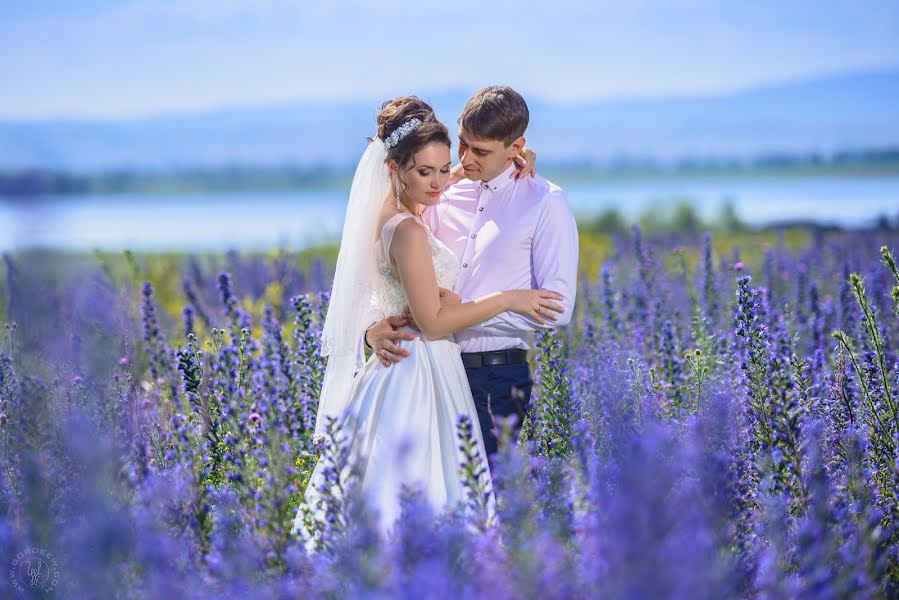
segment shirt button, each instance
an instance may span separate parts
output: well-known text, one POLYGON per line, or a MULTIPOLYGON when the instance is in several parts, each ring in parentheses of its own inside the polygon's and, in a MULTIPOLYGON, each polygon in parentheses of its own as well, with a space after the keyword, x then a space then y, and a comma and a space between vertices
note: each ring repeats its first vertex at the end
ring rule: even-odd
POLYGON ((484 209, 483 207, 479 207, 479 211, 483 211, 484 209))
POLYGON ((475 239, 476 238, 476 234, 472 234, 471 237, 471 239, 475 239))
POLYGON ((463 268, 467 268, 467 263, 463 263, 463 268))

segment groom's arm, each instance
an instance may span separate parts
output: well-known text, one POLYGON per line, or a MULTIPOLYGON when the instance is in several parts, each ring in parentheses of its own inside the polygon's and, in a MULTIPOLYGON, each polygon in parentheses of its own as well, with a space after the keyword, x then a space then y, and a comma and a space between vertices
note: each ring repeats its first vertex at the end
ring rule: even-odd
POLYGON ((548 290, 561 294, 564 298, 560 303, 563 309, 563 313, 552 313, 557 319, 542 325, 527 317, 511 312, 506 312, 469 329, 492 335, 514 335, 540 328, 551 328, 567 325, 571 321, 577 287, 577 274, 579 243, 576 222, 569 208, 564 192, 560 189, 554 189, 546 200, 536 225, 532 245, 532 262, 537 289, 548 290))

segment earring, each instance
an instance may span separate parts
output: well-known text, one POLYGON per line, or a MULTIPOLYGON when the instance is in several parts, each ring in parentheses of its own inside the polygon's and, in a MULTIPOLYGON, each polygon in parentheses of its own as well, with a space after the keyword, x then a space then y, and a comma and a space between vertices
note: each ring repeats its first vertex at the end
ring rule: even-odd
POLYGON ((400 193, 397 185, 394 185, 395 195, 395 206, 398 211, 401 207, 400 197, 400 193))

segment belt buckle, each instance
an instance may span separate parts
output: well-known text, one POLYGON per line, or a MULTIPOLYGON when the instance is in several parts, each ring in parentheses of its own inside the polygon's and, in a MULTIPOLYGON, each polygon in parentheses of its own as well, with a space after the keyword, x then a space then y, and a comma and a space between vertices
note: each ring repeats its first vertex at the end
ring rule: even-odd
POLYGON ((508 353, 504 350, 499 351, 493 351, 485 354, 484 359, 484 364, 492 366, 499 365, 503 365, 508 364, 508 353))

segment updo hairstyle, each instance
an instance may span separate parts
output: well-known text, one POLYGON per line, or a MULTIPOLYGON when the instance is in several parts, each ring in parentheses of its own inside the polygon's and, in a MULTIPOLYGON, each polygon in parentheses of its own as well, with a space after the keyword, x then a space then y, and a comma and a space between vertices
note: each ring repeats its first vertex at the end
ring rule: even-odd
POLYGON ((428 144, 436 142, 451 147, 451 142, 447 128, 442 123, 438 121, 431 106, 416 96, 406 96, 384 102, 377 116, 377 122, 378 128, 377 135, 383 142, 396 130, 411 119, 418 118, 423 122, 410 133, 405 136, 394 146, 387 150, 387 159, 394 159, 399 167, 407 167, 413 159, 415 153, 428 144))

